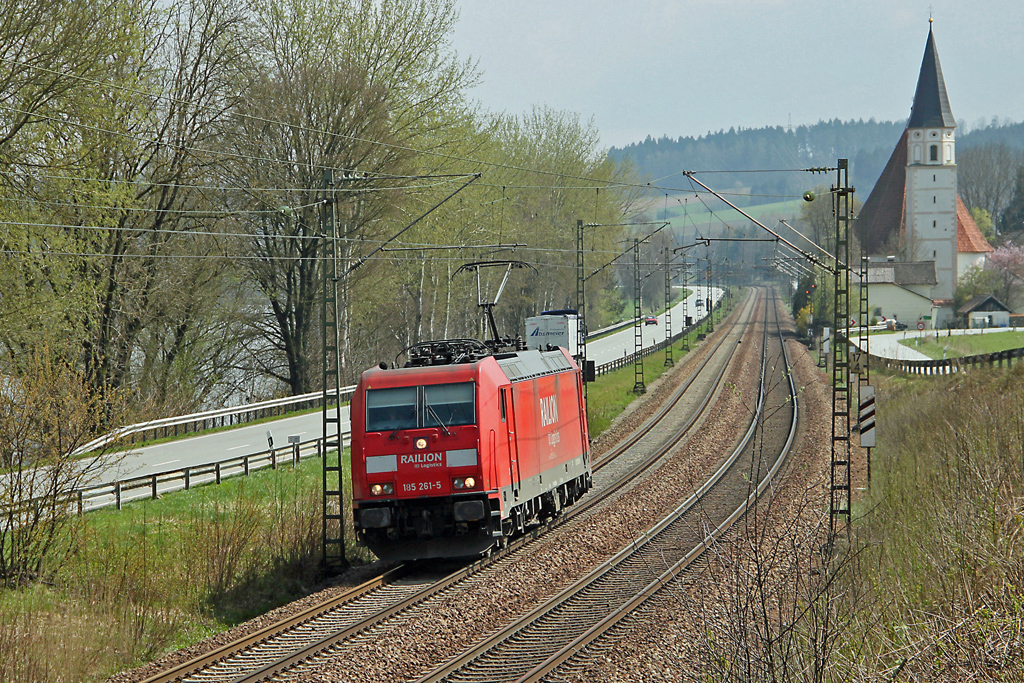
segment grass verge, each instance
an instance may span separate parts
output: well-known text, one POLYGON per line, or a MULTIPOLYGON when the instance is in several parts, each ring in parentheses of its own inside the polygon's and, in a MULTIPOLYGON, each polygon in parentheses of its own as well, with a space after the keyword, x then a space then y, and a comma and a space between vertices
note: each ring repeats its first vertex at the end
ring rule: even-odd
MULTIPOLYGON (((309 593, 319 581, 321 518, 321 461, 314 457, 293 468, 260 471, 249 477, 229 480, 219 486, 204 486, 126 505, 122 511, 102 510, 78 518, 61 544, 65 551, 43 581, 0 594, 0 681, 101 681, 112 673, 148 662, 163 653, 191 643, 309 593)), ((356 563, 370 559, 363 549, 348 548, 356 563)))
MULTIPOLYGON (((59 543, 62 550, 33 585, 0 590, 0 681, 37 681, 41 683, 103 680, 114 673, 146 663, 167 652, 195 642, 311 592, 320 580, 322 463, 314 457, 292 467, 258 471, 251 476, 126 504, 123 510, 104 509, 77 518, 59 543)), ((631 366, 602 376, 589 387, 588 413, 595 438, 634 398, 634 370, 631 366)), ((644 359, 644 381, 650 383, 666 370, 663 351, 644 359)), ((346 551, 355 565, 373 559, 365 550, 350 544, 346 551)), ((680 340, 672 351, 676 362, 683 357, 680 340)))
MULTIPOLYGON (((632 364, 601 376, 588 386, 588 423, 591 439, 596 438, 610 426, 612 422, 637 396, 633 390, 635 383, 635 369, 632 364)), ((645 384, 649 384, 659 377, 670 368, 665 365, 665 353, 663 349, 646 357, 643 361, 643 375, 645 384)), ((676 364, 684 357, 683 340, 681 339, 673 345, 673 359, 676 364)), ((696 345, 697 330, 689 334, 689 345, 692 350, 696 345)), ((698 329, 701 333, 705 329, 703 325, 698 329)))
POLYGON ((879 446, 874 453, 872 490, 858 503, 855 527, 859 557, 846 594, 851 632, 859 635, 843 653, 847 659, 841 666, 856 680, 1024 680, 1024 396, 1024 369, 1017 367, 1010 371, 987 370, 948 377, 910 378, 894 376, 879 381, 879 446))
POLYGON ((941 359, 983 354, 1024 347, 1024 332, 1013 330, 1005 331, 990 331, 983 334, 953 335, 948 336, 940 333, 936 336, 931 336, 901 340, 901 344, 918 351, 933 359, 941 359))

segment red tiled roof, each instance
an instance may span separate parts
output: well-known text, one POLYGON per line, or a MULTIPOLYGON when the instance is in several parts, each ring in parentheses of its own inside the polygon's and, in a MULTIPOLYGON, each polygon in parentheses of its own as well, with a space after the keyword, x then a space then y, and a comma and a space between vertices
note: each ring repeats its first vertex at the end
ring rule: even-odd
POLYGON ((883 248, 890 240, 892 235, 902 235, 904 230, 905 214, 905 199, 908 131, 905 129, 890 158, 871 192, 861 208, 857 221, 857 229, 863 244, 869 254, 881 254, 883 248))
MULTIPOLYGON (((862 207, 857 220, 859 234, 869 254, 880 255, 884 246, 891 243, 893 235, 903 236, 906 228, 905 220, 907 146, 907 131, 905 130, 871 193, 862 207)), ((957 195, 957 253, 986 253, 993 250, 980 231, 961 198, 957 195)))
POLYGON ((984 253, 994 251, 993 247, 986 240, 964 203, 958 195, 957 200, 957 253, 984 253))

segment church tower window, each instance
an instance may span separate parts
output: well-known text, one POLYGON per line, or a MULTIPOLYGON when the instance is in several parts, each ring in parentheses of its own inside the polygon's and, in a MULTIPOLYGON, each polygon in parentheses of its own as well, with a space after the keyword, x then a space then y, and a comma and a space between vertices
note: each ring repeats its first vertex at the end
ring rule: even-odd
POLYGON ((938 145, 930 145, 929 151, 930 161, 938 161, 938 145))

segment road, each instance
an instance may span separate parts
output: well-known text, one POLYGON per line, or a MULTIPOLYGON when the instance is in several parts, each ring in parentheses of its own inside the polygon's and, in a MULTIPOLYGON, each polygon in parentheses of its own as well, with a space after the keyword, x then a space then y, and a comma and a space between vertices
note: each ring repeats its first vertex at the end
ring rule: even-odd
MULTIPOLYGON (((281 419, 167 442, 141 448, 115 456, 122 458, 119 464, 98 475, 95 484, 109 483, 131 477, 147 476, 164 472, 206 465, 229 458, 257 454, 268 450, 267 432, 273 436, 274 445, 279 447, 288 443, 288 436, 300 436, 304 442, 322 435, 322 416, 319 411, 309 414, 281 419)), ((634 327, 629 327, 587 344, 587 357, 600 365, 634 352, 634 327)), ((642 325, 643 345, 647 347, 665 339, 665 315, 661 314, 657 325, 642 325)), ((677 333, 684 325, 682 302, 672 308, 672 330, 677 333)), ((696 303, 697 293, 692 293, 687 300, 687 309, 690 315, 696 318, 696 303)), ((343 431, 347 431, 349 422, 348 406, 342 408, 343 431)), ((126 498, 147 496, 144 489, 126 498)), ((722 295, 722 290, 712 288, 715 300, 722 295)), ((701 297, 707 297, 707 289, 701 288, 701 297)))
MULTIPOLYGON (((932 330, 907 330, 899 332, 878 334, 872 333, 869 339, 869 349, 871 354, 879 357, 903 360, 932 360, 928 356, 899 342, 924 337, 932 339, 950 336, 985 334, 998 334, 1004 332, 1019 332, 1020 328, 985 328, 978 329, 942 330, 938 331, 932 330)), ((854 337, 854 343, 860 346, 860 337, 854 337)))
MULTIPOLYGON (((587 343, 587 358, 600 365, 619 359, 635 351, 634 327, 628 327, 609 336, 587 343)), ((646 348, 664 340, 666 336, 665 315, 658 315, 658 325, 641 325, 642 335, 642 346, 646 348)), ((672 331, 677 334, 685 325, 685 319, 683 315, 683 303, 681 302, 672 307, 672 331)), ((696 320, 698 316, 705 309, 696 307, 697 293, 693 291, 686 301, 688 314, 696 320)), ((722 295, 722 289, 712 287, 712 294, 716 303, 722 295)), ((707 288, 700 287, 701 298, 707 298, 707 288)))

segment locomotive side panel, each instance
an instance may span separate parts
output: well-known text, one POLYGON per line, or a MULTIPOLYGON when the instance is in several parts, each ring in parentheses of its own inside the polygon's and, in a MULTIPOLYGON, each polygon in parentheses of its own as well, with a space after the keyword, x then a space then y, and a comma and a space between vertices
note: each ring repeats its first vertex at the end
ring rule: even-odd
POLYGON ((587 450, 582 441, 582 432, 580 428, 575 373, 566 372, 513 383, 513 402, 518 436, 520 481, 514 503, 535 498, 587 473, 587 450))

